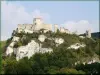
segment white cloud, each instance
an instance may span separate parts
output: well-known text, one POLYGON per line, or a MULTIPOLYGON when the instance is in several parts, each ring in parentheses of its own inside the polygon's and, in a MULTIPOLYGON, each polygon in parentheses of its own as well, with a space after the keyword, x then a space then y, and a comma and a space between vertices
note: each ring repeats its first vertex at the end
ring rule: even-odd
POLYGON ((17 24, 30 23, 34 22, 33 21, 33 18, 37 16, 41 16, 44 20, 45 21, 50 21, 50 15, 47 13, 42 13, 37 9, 32 12, 30 12, 30 13, 26 11, 24 6, 11 3, 7 3, 6 1, 2 1, 1 4, 1 37, 2 35, 1 40, 5 40, 10 37, 11 37, 11 35, 12 31, 16 29, 17 28, 17 24))
POLYGON ((97 29, 99 25, 99 23, 96 24, 94 27, 93 23, 91 23, 88 21, 87 20, 80 20, 80 21, 68 21, 63 24, 62 24, 65 28, 69 29, 71 32, 77 31, 78 34, 85 33, 86 30, 89 30, 90 28, 91 32, 95 32, 99 30, 97 29), (95 27, 95 28, 94 28, 95 27))

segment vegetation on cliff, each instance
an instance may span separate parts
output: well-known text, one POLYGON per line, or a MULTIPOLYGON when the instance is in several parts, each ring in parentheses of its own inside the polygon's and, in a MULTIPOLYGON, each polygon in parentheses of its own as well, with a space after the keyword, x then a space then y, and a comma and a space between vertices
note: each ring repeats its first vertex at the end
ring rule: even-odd
MULTIPOLYGON (((34 55, 29 59, 26 57, 18 61, 16 61, 15 56, 3 57, 2 62, 2 74, 92 74, 99 74, 99 67, 100 63, 96 63, 83 65, 82 63, 88 61, 93 58, 97 58, 100 57, 99 48, 100 39, 95 39, 95 40, 87 38, 85 38, 83 39, 78 36, 74 34, 72 34, 60 33, 59 31, 56 33, 51 32, 43 33, 42 32, 30 34, 28 32, 27 34, 23 33, 17 33, 13 34, 13 36, 17 36, 21 38, 20 41, 13 47, 17 47, 28 44, 29 41, 33 39, 39 43, 41 43, 37 39, 40 34, 42 34, 49 38, 56 38, 60 37, 64 39, 64 43, 56 47, 54 42, 50 40, 46 39, 44 43, 42 43, 45 48, 49 46, 53 48, 53 52, 52 53, 48 53, 40 54, 42 53, 37 53, 34 55), (68 47, 74 43, 85 43, 86 45, 87 46, 83 48, 79 48, 78 50, 71 49, 67 49, 67 47, 68 47), (76 61, 80 61, 80 63, 76 65, 75 64, 76 61), (24 35, 24 39, 23 37, 24 35)), ((5 52, 5 48, 11 43, 11 39, 13 38, 11 38, 7 40, 6 45, 5 45, 1 47, 3 52, 5 52)))

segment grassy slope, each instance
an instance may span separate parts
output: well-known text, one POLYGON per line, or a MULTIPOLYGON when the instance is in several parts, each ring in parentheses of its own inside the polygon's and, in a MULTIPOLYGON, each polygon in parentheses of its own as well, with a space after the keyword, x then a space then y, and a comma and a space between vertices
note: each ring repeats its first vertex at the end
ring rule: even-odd
POLYGON ((2 58, 1 60, 2 51, 3 52, 6 45, 6 41, 0 41, 0 73, 2 73, 1 68, 2 67, 1 64, 2 66, 1 62, 2 58))
POLYGON ((0 41, 1 48, 2 48, 6 45, 6 41, 0 41))

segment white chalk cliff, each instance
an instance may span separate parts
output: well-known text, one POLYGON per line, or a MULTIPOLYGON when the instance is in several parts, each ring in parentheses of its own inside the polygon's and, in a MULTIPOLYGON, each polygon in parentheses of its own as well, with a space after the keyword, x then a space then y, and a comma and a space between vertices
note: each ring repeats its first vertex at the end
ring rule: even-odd
MULTIPOLYGON (((30 40, 32 41, 27 44, 28 45, 17 47, 19 48, 14 48, 14 46, 16 43, 17 42, 18 42, 20 38, 15 36, 14 36, 11 43, 10 44, 7 48, 6 53, 6 55, 11 55, 13 52, 16 56, 16 60, 18 61, 18 60, 23 58, 24 57, 28 57, 29 58, 36 53, 40 53, 38 52, 43 53, 47 52, 51 52, 54 50, 51 48, 42 48, 42 44, 35 41, 36 40, 30 40)), ((48 38, 44 35, 39 35, 38 39, 40 42, 44 42, 46 38, 50 40, 50 39, 54 41, 56 44, 56 46, 58 46, 63 43, 64 43, 64 39, 62 38, 48 38)), ((85 44, 76 43, 67 48, 68 49, 77 49, 81 47, 85 47, 85 44)))
POLYGON ((43 35, 39 35, 38 40, 42 42, 44 42, 46 38, 47 37, 43 35))
MULTIPOLYGON (((17 47, 19 48, 14 48, 14 45, 18 42, 20 38, 15 36, 14 36, 9 46, 8 46, 6 51, 6 55, 11 55, 13 52, 16 56, 16 60, 18 61, 18 60, 23 58, 24 57, 28 57, 29 58, 36 53, 40 53, 38 52, 43 53, 47 52, 51 52, 54 50, 51 48, 42 48, 42 44, 38 43, 34 40, 30 40, 32 41, 27 44, 28 45, 17 47)), ((63 43, 64 41, 64 39, 60 38, 54 38, 56 39, 52 38, 54 41, 55 39, 55 43, 59 44, 59 45, 63 43)), ((44 42, 47 37, 44 35, 39 35, 38 39, 40 42, 44 42)))
POLYGON ((85 47, 87 45, 84 44, 76 43, 72 45, 69 45, 71 46, 67 48, 69 49, 77 49, 81 47, 85 47))
POLYGON ((13 45, 14 47, 15 43, 19 41, 19 37, 14 36, 11 43, 10 44, 7 48, 6 53, 6 55, 11 55, 12 54, 14 50, 13 45))

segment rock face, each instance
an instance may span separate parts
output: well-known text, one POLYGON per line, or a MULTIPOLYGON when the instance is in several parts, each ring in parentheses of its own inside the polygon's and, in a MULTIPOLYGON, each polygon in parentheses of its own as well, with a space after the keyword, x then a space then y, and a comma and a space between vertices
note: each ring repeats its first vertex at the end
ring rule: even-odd
POLYGON ((7 47, 6 54, 7 55, 11 55, 13 52, 13 47, 16 42, 11 42, 11 44, 7 47))
POLYGON ((44 42, 46 38, 46 36, 42 35, 40 35, 38 39, 39 41, 44 42))
POLYGON ((11 55, 14 51, 13 47, 15 44, 15 43, 19 41, 19 37, 14 36, 11 43, 10 44, 7 48, 6 53, 6 55, 11 55))
POLYGON ((6 51, 6 55, 10 55, 10 57, 13 52, 13 48, 9 46, 8 46, 6 51))
MULTIPOLYGON (((82 62, 79 61, 75 62, 75 66, 76 65, 81 63, 85 65, 86 64, 91 64, 96 62, 100 63, 100 61, 99 57, 95 57, 97 58, 91 58, 86 61, 86 60, 82 62)), ((86 58, 85 57, 85 59, 86 59, 86 58)))
POLYGON ((62 44, 64 41, 64 39, 60 38, 55 38, 55 43, 60 44, 62 44))
MULTIPOLYGON (((27 44, 27 45, 24 46, 21 46, 17 48, 14 48, 14 46, 16 43, 19 42, 19 40, 21 40, 23 38, 24 40, 25 36, 22 37, 22 38, 20 38, 15 36, 13 37, 12 41, 9 46, 7 47, 7 50, 6 50, 6 55, 10 55, 13 53, 16 55, 16 59, 18 61, 19 59, 22 59, 23 57, 28 57, 29 59, 32 55, 34 55, 35 53, 45 53, 45 52, 52 52, 53 50, 52 48, 42 48, 42 44, 41 44, 35 41, 35 40, 31 40, 32 41, 27 44), (23 37, 24 37, 24 38, 23 37)), ((61 38, 48 38, 45 35, 39 35, 38 39, 41 43, 45 41, 46 38, 55 41, 56 44, 58 45, 62 44, 64 42, 64 39, 61 38)))
POLYGON ((40 51, 42 53, 48 52, 52 52, 54 50, 51 48, 41 48, 40 51))
POLYGON ((24 46, 20 46, 19 49, 18 47, 16 52, 18 52, 14 54, 16 54, 16 59, 18 60, 22 58, 27 56, 29 58, 35 53, 39 51, 39 44, 37 43, 33 40, 29 43, 27 44, 29 45, 24 46))
POLYGON ((10 42, 12 43, 8 46, 13 47, 16 42, 10 42))
POLYGON ((41 45, 40 45, 36 42, 33 40, 32 39, 30 43, 27 44, 29 45, 23 46, 18 47, 20 48, 14 49, 14 51, 16 55, 16 60, 19 61, 17 60, 24 58, 22 57, 26 57, 30 58, 33 54, 37 53, 41 52, 40 53, 50 52, 54 51, 50 48, 41 48, 41 45))
MULTIPOLYGON (((47 52, 51 52, 54 50, 51 48, 42 48, 42 44, 37 43, 35 40, 31 40, 31 42, 30 42, 25 46, 21 46, 17 48, 13 48, 15 44, 19 41, 20 38, 15 36, 14 36, 11 43, 10 44, 7 48, 6 53, 6 55, 11 55, 13 52, 16 56, 16 60, 18 61, 18 60, 23 58, 24 57, 28 57, 29 58, 36 53, 40 53, 38 52, 43 53, 47 52)), ((47 37, 43 35, 40 35, 38 39, 39 41, 44 42, 47 37)))
POLYGON ((70 49, 77 49, 81 47, 85 47, 87 45, 84 44, 76 43, 67 48, 70 49))
POLYGON ((14 36, 12 40, 13 41, 17 41, 18 42, 19 41, 19 37, 14 36))

